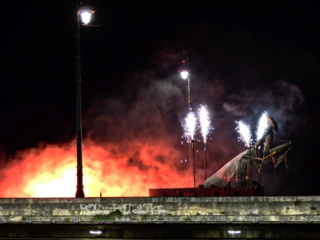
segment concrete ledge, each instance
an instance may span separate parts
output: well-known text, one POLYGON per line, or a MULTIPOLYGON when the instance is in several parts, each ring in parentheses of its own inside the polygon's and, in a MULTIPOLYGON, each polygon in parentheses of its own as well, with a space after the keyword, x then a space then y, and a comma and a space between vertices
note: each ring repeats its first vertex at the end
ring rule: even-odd
POLYGON ((122 197, 84 198, 0 198, 0 204, 13 203, 51 203, 49 204, 56 203, 126 203, 149 202, 280 202, 309 201, 313 201, 320 202, 320 196, 250 196, 246 197, 242 196, 237 197, 233 196, 232 197, 226 196, 228 197, 122 197))
POLYGON ((118 223, 122 224, 131 223, 203 223, 207 222, 214 223, 308 223, 320 224, 320 196, 258 196, 256 197, 138 197, 116 198, 86 198, 82 199, 70 198, 15 198, 0 199, 0 224, 30 223, 34 224, 39 223, 63 223, 67 224, 84 223, 118 223))

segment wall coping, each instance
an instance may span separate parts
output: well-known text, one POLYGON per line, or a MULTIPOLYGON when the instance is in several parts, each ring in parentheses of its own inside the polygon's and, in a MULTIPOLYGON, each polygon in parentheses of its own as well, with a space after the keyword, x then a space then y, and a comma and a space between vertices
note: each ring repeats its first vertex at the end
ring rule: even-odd
POLYGON ((153 203, 164 202, 204 202, 243 202, 241 203, 250 202, 293 202, 298 201, 303 202, 307 202, 311 201, 316 202, 320 202, 320 196, 237 196, 239 197, 233 196, 231 197, 227 196, 225 197, 102 197, 74 198, 0 198, 0 204, 30 204, 35 203, 39 204, 46 203, 46 204, 67 203, 128 203, 132 202, 137 203, 149 202, 153 203))

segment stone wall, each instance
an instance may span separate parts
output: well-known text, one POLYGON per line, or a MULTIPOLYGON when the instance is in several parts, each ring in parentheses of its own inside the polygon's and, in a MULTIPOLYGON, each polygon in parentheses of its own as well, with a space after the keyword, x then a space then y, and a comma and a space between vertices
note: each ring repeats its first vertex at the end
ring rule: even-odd
POLYGON ((19 223, 23 222, 56 223, 99 223, 106 222, 141 223, 145 222, 174 223, 186 222, 201 223, 302 223, 320 223, 320 196, 301 196, 279 197, 262 197, 257 197, 137 197, 115 198, 86 198, 82 199, 68 198, 22 198, 16 199, 12 198, 0 199, 0 223, 19 223))

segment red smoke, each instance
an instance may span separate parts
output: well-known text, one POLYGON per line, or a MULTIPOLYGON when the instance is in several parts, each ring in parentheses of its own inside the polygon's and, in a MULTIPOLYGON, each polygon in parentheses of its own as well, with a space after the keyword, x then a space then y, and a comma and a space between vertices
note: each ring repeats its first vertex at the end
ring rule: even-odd
MULTIPOLYGON (((148 188, 191 187, 193 181, 191 171, 179 172, 176 166, 180 161, 177 157, 177 152, 165 142, 142 143, 138 142, 124 143, 119 145, 111 144, 95 144, 92 142, 85 142, 83 148, 84 182, 84 189, 86 197, 98 197, 101 190, 104 197, 111 196, 148 196, 148 188)), ((49 145, 37 149, 33 149, 17 152, 15 159, 11 159, 11 165, 0 171, 0 190, 0 197, 74 197, 76 190, 76 146, 74 142, 60 146, 49 145)))

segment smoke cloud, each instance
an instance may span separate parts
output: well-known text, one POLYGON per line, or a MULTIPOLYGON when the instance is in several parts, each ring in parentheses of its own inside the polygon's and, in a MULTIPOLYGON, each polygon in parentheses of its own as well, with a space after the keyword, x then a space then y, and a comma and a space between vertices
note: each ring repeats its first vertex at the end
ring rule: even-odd
MULTIPOLYGON (((181 187, 191 187, 193 182, 187 170, 181 170, 177 140, 181 134, 177 111, 184 105, 181 90, 168 81, 151 80, 150 84, 138 92, 136 101, 128 106, 123 99, 105 99, 85 112, 84 129, 88 129, 83 141, 84 184, 86 196, 99 196, 100 190, 104 196, 148 196, 148 188, 181 187)), ((51 145, 41 144, 36 148, 17 152, 9 161, 10 165, 0 172, 2 178, 0 182, 1 197, 73 197, 75 193, 76 179, 76 152, 75 141, 58 145, 51 145)))
MULTIPOLYGON (((92 107, 84 110, 83 119, 84 136, 83 145, 84 182, 86 196, 98 196, 101 190, 103 196, 147 196, 149 188, 193 187, 193 174, 188 157, 188 144, 183 137, 182 123, 188 111, 186 101, 186 83, 179 79, 176 72, 179 52, 166 48, 153 63, 156 65, 156 71, 140 71, 131 76, 126 80, 123 96, 96 99, 92 107)), ((260 115, 266 110, 279 124, 279 137, 290 137, 291 131, 287 126, 294 125, 297 129, 301 120, 297 112, 304 102, 304 97, 299 87, 286 78, 281 78, 275 74, 267 76, 265 69, 272 69, 269 62, 253 63, 255 51, 249 51, 247 58, 243 57, 249 48, 247 45, 243 48, 238 45, 239 37, 231 38, 233 43, 212 44, 210 51, 198 49, 188 52, 190 61, 194 65, 190 76, 191 84, 191 106, 196 113, 201 104, 207 105, 212 125, 214 129, 208 137, 207 176, 211 176, 228 161, 244 150, 243 144, 237 141, 236 120, 241 120, 251 125, 251 130, 255 130, 260 115), (229 44, 235 49, 241 48, 240 55, 230 53, 229 44), (216 59, 209 59, 208 55, 213 56, 217 55, 216 59)), ((9 164, 0 170, 0 197, 73 197, 75 193, 76 179, 76 153, 75 140, 64 143, 51 145, 47 144, 30 149, 19 151, 8 159, 9 164)), ((203 184, 203 138, 197 130, 195 143, 196 155, 196 184, 203 184)), ((249 43, 255 45, 250 38, 249 43)), ((268 48, 261 53, 266 54, 268 48)))

